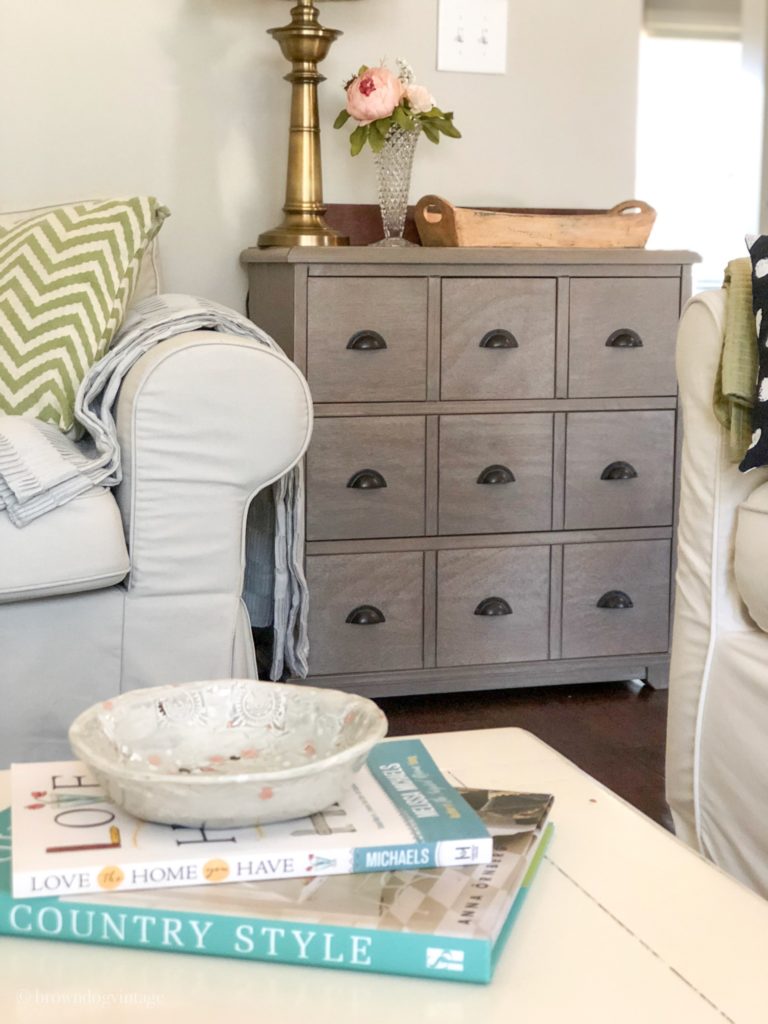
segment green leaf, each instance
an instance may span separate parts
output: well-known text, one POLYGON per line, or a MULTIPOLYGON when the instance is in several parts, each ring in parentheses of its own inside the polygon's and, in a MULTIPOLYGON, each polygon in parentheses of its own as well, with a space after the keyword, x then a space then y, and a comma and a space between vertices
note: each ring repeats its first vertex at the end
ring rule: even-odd
POLYGON ((334 128, 338 129, 344 126, 349 119, 350 115, 346 110, 342 110, 338 115, 335 120, 333 126, 334 128))
POLYGON ((439 133, 429 121, 422 121, 422 128, 425 135, 432 143, 439 144, 439 133))
POLYGON ((371 123, 371 127, 374 128, 377 133, 381 134, 383 140, 386 137, 387 133, 394 123, 394 118, 391 116, 379 119, 371 123))
POLYGON ((351 155, 355 156, 360 153, 368 139, 369 131, 369 125, 360 125, 350 134, 350 147, 351 155))
POLYGON ((357 77, 361 77, 369 69, 367 65, 361 65, 358 71, 357 76, 357 77))
POLYGON ((406 111, 403 107, 399 105, 395 109, 393 115, 394 122, 402 129, 408 131, 413 130, 414 126, 414 119, 406 111))
POLYGON ((449 137, 454 138, 461 138, 462 136, 459 130, 449 121, 442 120, 440 121, 435 121, 435 127, 449 137))
POLYGON ((382 127, 385 119, 381 119, 370 123, 369 130, 368 141, 373 152, 377 153, 381 151, 384 145, 387 128, 382 127))

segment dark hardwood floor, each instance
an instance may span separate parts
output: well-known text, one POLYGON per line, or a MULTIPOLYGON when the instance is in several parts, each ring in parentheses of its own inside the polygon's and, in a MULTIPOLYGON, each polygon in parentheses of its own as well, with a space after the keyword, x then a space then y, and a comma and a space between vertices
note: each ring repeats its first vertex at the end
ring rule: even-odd
POLYGON ((529 730, 644 813, 672 831, 672 823, 664 796, 664 754, 667 702, 666 691, 654 691, 636 682, 607 683, 378 699, 378 703, 388 716, 390 736, 423 733, 516 726, 529 730))

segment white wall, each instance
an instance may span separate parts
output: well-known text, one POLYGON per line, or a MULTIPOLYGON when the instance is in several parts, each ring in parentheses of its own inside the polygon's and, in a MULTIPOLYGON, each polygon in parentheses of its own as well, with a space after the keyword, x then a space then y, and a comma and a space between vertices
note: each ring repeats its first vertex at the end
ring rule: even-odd
MULTIPOLYGON (((154 193, 172 209, 162 235, 167 290, 191 291, 242 308, 246 278, 238 263, 238 252, 279 221, 284 189, 289 87, 281 78, 289 68, 265 29, 287 22, 289 6, 281 0, 0 0, 0 210, 94 195, 154 193)), ((437 0, 362 0, 358 3, 320 3, 322 21, 345 31, 322 68, 328 80, 321 88, 325 197, 330 202, 375 202, 374 172, 369 153, 349 158, 346 131, 334 131, 330 126, 343 101, 342 79, 361 64, 404 55, 444 109, 452 109, 465 138, 435 147, 425 140, 419 142, 411 198, 433 191, 460 204, 607 207, 633 194, 637 59, 642 0, 510 0, 508 71, 504 77, 435 72, 437 0)))
POLYGON ((762 125, 764 130, 751 132, 743 141, 746 173, 753 176, 749 185, 750 194, 757 197, 757 207, 754 220, 760 231, 768 231, 768 107, 766 103, 765 86, 768 79, 768 5, 765 0, 742 0, 742 31, 744 82, 740 101, 747 117, 751 119, 753 125, 762 125))

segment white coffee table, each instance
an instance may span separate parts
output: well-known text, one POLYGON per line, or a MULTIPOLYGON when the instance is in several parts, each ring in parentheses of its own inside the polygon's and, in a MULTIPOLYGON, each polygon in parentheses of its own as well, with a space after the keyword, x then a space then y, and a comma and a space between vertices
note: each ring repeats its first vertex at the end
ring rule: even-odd
MULTIPOLYGON (((35 940, 0 938, 0 1020, 5 1024, 90 1024, 97 1021, 112 1024, 218 1024, 225 1021, 260 1021, 276 1024, 586 1024, 765 1024, 768 1019, 768 903, 713 867, 529 733, 509 728, 428 735, 422 738, 439 764, 469 785, 555 792, 556 835, 489 986, 415 979, 35 940)), ((0 773, 0 797, 7 796, 7 773, 0 773)))

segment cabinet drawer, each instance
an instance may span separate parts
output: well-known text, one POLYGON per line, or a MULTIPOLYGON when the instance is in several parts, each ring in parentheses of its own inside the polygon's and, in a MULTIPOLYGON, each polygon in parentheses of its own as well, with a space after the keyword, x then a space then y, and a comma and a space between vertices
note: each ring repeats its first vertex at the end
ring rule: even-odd
POLYGON ((551 279, 446 279, 442 285, 442 323, 441 398, 446 399, 495 399, 552 397, 554 393, 555 327, 556 321, 556 282, 551 279))
POLYGON ((519 414, 440 416, 439 493, 439 532, 443 534, 491 533, 550 529, 552 492, 552 415, 547 413, 519 414))
POLYGON ((550 548, 534 547, 440 551, 438 555, 437 666, 444 666, 548 659, 550 548))
POLYGON ((630 278, 574 279, 570 286, 569 391, 570 397, 672 395, 677 392, 674 360, 674 341, 679 313, 680 282, 674 278, 634 279, 630 278))
POLYGON ((568 413, 567 418, 565 511, 565 528, 570 529, 667 525, 672 523, 675 413, 671 410, 586 413, 568 413))
POLYGON ((315 402, 335 402, 423 400, 426 395, 427 280, 423 278, 368 278, 354 277, 310 279, 308 285, 307 377, 315 402))
POLYGON ((670 573, 670 541, 638 541, 629 543, 601 543, 564 546, 563 574, 562 655, 567 658, 665 652, 669 644, 668 626, 670 573))
POLYGON ((313 437, 307 454, 307 535, 310 540, 422 535, 425 527, 425 421, 423 417, 362 417, 357 419, 339 418, 321 418, 315 421, 313 437))
POLYGON ((307 580, 311 597, 309 612, 310 653, 309 658, 310 675, 389 670, 423 667, 423 554, 406 552, 402 553, 311 556, 307 557, 307 580))

